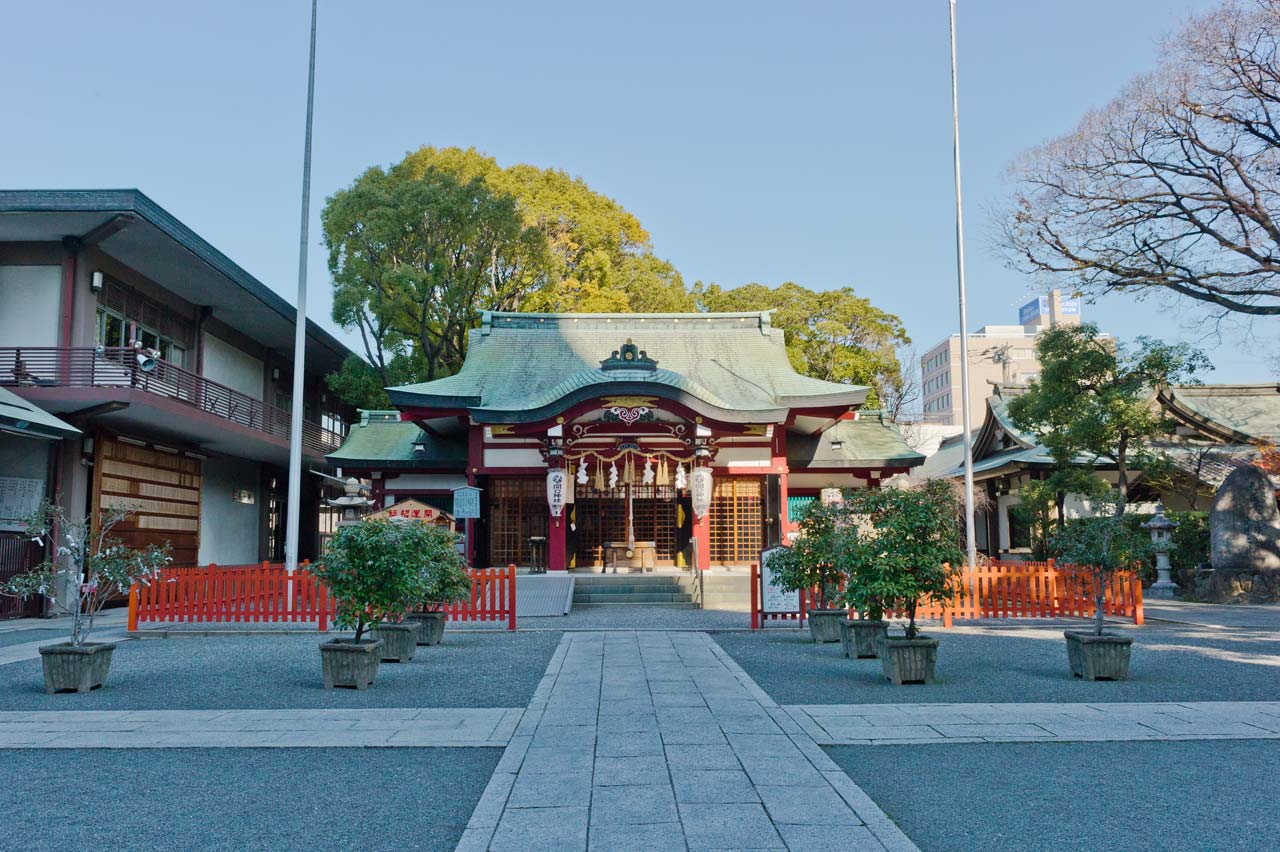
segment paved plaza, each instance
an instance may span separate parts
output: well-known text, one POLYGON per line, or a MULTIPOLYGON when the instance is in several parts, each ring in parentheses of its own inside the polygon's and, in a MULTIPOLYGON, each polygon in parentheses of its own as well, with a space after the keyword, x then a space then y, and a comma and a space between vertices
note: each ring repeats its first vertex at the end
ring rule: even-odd
MULTIPOLYGON (((172 837, 213 849, 336 850, 362 845, 340 816, 352 793, 334 777, 353 772, 359 788, 381 791, 354 807, 392 848, 468 852, 731 850, 987 852, 1272 848, 1250 840, 1280 831, 1277 819, 1255 809, 1225 823, 1205 789, 1269 801, 1277 792, 1273 765, 1280 757, 1280 645, 1271 612, 1181 610, 1132 632, 1138 642, 1132 681, 1084 684, 1067 676, 1059 623, 1028 623, 935 630, 943 641, 937 685, 900 688, 885 685, 876 660, 846 660, 837 645, 816 645, 800 630, 722 631, 723 613, 697 631, 686 614, 677 629, 594 629, 566 618, 566 630, 524 629, 516 633, 457 630, 407 664, 383 664, 375 688, 364 692, 321 690, 314 634, 197 637, 122 641, 107 688, 89 695, 43 695, 36 647, 49 641, 47 622, 0 631, 0 785, 11 804, 52 801, 50 791, 80 778, 79 766, 107 775, 85 788, 90 801, 108 801, 111 774, 140 783, 139 800, 164 814, 174 807, 160 792, 175 784, 229 810, 209 843, 191 823, 197 814, 180 803, 172 820, 101 809, 100 820, 137 835, 121 849, 163 849, 172 837), (241 796, 236 786, 285 785, 291 803, 241 796), (1178 842, 1158 836, 1162 824, 1177 826, 1178 842), (1008 807, 1009 796, 1036 808, 1008 807)), ((56 821, 51 810, 0 841, 0 849, 81 848, 98 828, 87 821, 56 821)), ((627 613, 627 624, 645 621, 640 609, 627 613)))

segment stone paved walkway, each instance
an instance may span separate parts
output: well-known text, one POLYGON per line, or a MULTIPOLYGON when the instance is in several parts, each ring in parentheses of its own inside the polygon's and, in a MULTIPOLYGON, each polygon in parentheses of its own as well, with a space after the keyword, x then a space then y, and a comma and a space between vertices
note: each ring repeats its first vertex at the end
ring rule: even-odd
POLYGON ((785 709, 819 745, 875 745, 974 742, 1064 742, 1211 739, 1280 739, 1280 702, 1163 702, 1155 703, 1036 704, 1032 703, 978 704, 793 705, 785 709))
POLYGON ((499 747, 507 745, 523 713, 521 709, 501 708, 363 709, 257 710, 218 710, 82 711, 0 712, 0 748, 297 748, 368 747, 407 748, 436 747, 499 747))
POLYGON ((612 850, 817 850, 918 852, 917 848, 823 752, 788 713, 774 703, 706 633, 616 632, 566 634, 461 838, 457 852, 608 852, 612 850))

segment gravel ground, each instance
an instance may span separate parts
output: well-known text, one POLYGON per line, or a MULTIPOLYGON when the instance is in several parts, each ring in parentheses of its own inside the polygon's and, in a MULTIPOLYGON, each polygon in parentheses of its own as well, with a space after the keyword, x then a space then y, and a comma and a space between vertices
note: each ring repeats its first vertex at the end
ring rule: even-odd
POLYGON ((1273 805, 1280 797, 1280 741, 1185 741, 1051 744, 962 744, 931 746, 862 746, 830 748, 826 751, 925 852, 1165 852, 1184 849, 1199 852, 1257 852, 1280 849, 1280 811, 1273 805))
POLYGON ((45 695, 39 659, 0 666, 0 710, 249 709, 380 707, 523 707, 528 703, 559 641, 559 633, 462 633, 449 635, 441 646, 419 648, 414 660, 406 664, 382 663, 375 687, 365 691, 323 689, 316 636, 255 636, 134 640, 118 644, 105 688, 86 695, 45 695))
POLYGON ((814 645, 805 631, 781 630, 716 634, 716 641, 780 704, 1006 702, 1276 701, 1280 699, 1280 635, 1271 631, 1229 631, 1167 625, 1115 629, 1135 637, 1129 681, 1086 683, 1070 677, 1061 625, 1039 626, 959 627, 930 631, 941 640, 935 685, 894 687, 884 679, 879 660, 849 660, 843 657, 839 644, 814 645))
POLYGON ((92 750, 67 753, 32 750, 0 751, 0 812, 7 814, 0 849, 28 852, 105 849, 133 852, 186 849, 207 852, 308 852, 365 850, 453 850, 502 753, 498 748, 433 749, 334 749, 92 750))

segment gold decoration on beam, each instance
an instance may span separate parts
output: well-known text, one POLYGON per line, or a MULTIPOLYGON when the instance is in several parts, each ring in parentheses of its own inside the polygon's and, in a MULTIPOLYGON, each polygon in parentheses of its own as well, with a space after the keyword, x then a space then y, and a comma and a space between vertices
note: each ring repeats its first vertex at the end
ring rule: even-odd
POLYGON ((601 408, 608 409, 615 407, 628 408, 657 408, 657 398, 652 397, 632 396, 618 396, 614 397, 606 397, 601 399, 601 408))
POLYGON ((514 429, 513 425, 507 424, 496 424, 489 427, 492 436, 507 435, 514 435, 514 429))

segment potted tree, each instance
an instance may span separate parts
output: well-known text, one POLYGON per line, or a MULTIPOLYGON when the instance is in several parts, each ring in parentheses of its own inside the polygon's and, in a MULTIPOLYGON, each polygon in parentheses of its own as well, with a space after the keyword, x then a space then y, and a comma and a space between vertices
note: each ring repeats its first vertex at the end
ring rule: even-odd
POLYGON ((774 580, 782 590, 817 595, 806 613, 811 637, 815 643, 840 642, 840 623, 846 616, 846 610, 836 606, 845 578, 839 562, 843 532, 838 522, 842 513, 838 504, 830 505, 816 502, 810 505, 800 523, 800 535, 792 545, 773 556, 774 580))
POLYGON ((469 595, 472 583, 463 558, 457 548, 457 535, 452 529, 440 526, 425 527, 423 542, 423 569, 425 573, 425 589, 418 608, 408 614, 407 618, 419 627, 417 641, 419 645, 438 645, 442 641, 447 615, 445 608, 450 604, 463 599, 469 595))
POLYGON ((932 480, 917 488, 885 488, 854 493, 848 503, 848 510, 865 520, 854 551, 850 575, 844 599, 862 611, 894 611, 907 614, 907 622, 903 636, 886 635, 879 641, 884 676, 896 685, 914 682, 933 683, 936 666, 938 640, 921 635, 915 618, 920 604, 929 599, 945 603, 953 593, 958 564, 963 560, 956 493, 946 481, 932 480))
POLYGON ((1118 571, 1135 570, 1141 565, 1146 543, 1124 520, 1123 515, 1109 512, 1100 516, 1070 520, 1054 540, 1063 566, 1089 572, 1095 608, 1093 629, 1089 631, 1064 630, 1070 668, 1073 675, 1088 680, 1108 679, 1122 680, 1128 677, 1132 638, 1104 631, 1105 593, 1109 578, 1118 571))
POLYGON ((340 627, 355 630, 352 638, 337 638, 320 644, 324 688, 351 687, 361 690, 373 685, 388 635, 396 634, 395 658, 404 659, 406 641, 410 658, 416 644, 416 625, 400 631, 384 628, 380 638, 365 638, 368 628, 401 623, 409 609, 422 599, 426 586, 423 556, 425 551, 424 524, 380 518, 367 518, 357 523, 340 527, 329 543, 314 570, 317 577, 326 584, 336 601, 335 623, 340 627))
POLYGON ((75 519, 46 501, 24 523, 28 536, 45 544, 46 559, 33 569, 10 579, 0 589, 0 594, 25 598, 40 594, 52 601, 55 611, 72 616, 70 641, 40 648, 46 693, 69 691, 85 693, 104 685, 116 644, 89 642, 97 615, 111 598, 127 593, 134 583, 149 584, 171 560, 169 545, 130 548, 111 535, 114 529, 131 515, 127 510, 116 508, 101 511, 95 516, 75 519))

